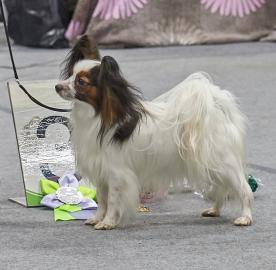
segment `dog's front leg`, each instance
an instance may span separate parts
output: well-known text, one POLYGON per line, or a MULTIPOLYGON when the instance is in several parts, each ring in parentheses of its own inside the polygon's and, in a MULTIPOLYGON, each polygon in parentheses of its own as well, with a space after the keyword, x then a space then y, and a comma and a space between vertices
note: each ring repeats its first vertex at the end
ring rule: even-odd
POLYGON ((121 222, 123 215, 125 219, 125 217, 129 217, 134 214, 137 210, 139 199, 139 193, 137 185, 137 179, 134 173, 127 169, 123 169, 119 174, 118 171, 112 173, 112 179, 108 183, 108 190, 107 211, 105 216, 102 221, 95 225, 95 229, 101 230, 113 229, 121 222))
POLYGON ((121 218, 122 214, 122 212, 120 208, 121 202, 120 198, 121 196, 121 192, 120 188, 116 187, 112 184, 108 186, 107 206, 107 210, 104 219, 95 225, 95 229, 100 230, 109 230, 115 228, 115 227, 119 222, 121 218))
POLYGON ((100 183, 97 187, 97 197, 98 207, 96 213, 94 217, 86 220, 85 223, 87 225, 95 225, 102 221, 104 218, 106 214, 107 210, 108 189, 107 185, 102 182, 100 182, 100 183))

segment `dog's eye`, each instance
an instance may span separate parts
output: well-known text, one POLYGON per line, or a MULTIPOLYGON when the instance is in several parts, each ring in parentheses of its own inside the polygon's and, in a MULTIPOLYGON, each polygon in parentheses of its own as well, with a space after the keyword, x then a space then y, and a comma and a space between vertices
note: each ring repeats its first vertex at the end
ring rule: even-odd
POLYGON ((90 84, 86 81, 78 77, 77 77, 75 81, 75 84, 79 86, 86 86, 90 84))

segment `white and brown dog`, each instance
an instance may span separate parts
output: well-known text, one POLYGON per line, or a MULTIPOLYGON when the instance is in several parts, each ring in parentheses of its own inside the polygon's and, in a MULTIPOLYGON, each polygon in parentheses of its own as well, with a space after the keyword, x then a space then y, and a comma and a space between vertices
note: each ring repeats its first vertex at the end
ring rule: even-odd
MULTIPOLYGON (((201 215, 210 217, 219 216, 222 205, 229 198, 235 199, 241 204, 241 216, 234 221, 235 225, 250 225, 252 221, 251 206, 253 199, 252 193, 245 176, 245 152, 244 148, 245 120, 236 103, 235 99, 228 91, 222 90, 211 82, 206 75, 199 73, 193 74, 169 91, 150 102, 142 100, 139 92, 123 78, 117 63, 112 57, 107 56, 97 60, 80 60, 88 57, 83 52, 84 37, 73 49, 69 57, 64 73, 66 79, 55 86, 56 90, 60 96, 73 102, 72 115, 73 130, 72 139, 76 156, 77 167, 82 176, 89 178, 97 188, 98 209, 95 217, 86 221, 86 224, 95 225, 95 229, 111 229, 117 226, 126 215, 136 210, 141 190, 152 191, 176 181, 182 181, 185 177, 191 187, 200 192, 207 198, 213 201, 213 206, 203 211, 201 215)), ((90 57, 99 58, 96 48, 92 46, 94 50, 90 57)))

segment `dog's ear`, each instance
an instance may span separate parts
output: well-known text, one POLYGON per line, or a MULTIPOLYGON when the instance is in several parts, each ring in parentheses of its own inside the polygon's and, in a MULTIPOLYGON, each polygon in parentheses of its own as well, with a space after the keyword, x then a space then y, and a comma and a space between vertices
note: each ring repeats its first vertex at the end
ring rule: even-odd
POLYGON ((102 124, 98 136, 99 137, 101 144, 104 136, 110 128, 116 125, 116 129, 111 141, 121 143, 130 137, 142 117, 146 112, 141 102, 141 93, 136 88, 126 81, 122 75, 118 64, 115 59, 109 56, 104 56, 101 62, 98 79, 98 84, 97 86, 99 90, 101 103, 100 110, 102 124))
POLYGON ((83 35, 75 44, 63 62, 64 67, 61 73, 61 78, 65 79, 69 78, 73 73, 73 68, 76 63, 81 60, 86 59, 96 60, 100 61, 101 57, 95 40, 87 35, 83 35))
POLYGON ((116 93, 116 90, 118 90, 122 88, 127 88, 128 84, 126 80, 124 79, 122 75, 118 64, 115 59, 110 56, 104 56, 102 59, 100 67, 100 71, 98 81, 99 85, 103 88, 107 87, 112 88, 116 93))

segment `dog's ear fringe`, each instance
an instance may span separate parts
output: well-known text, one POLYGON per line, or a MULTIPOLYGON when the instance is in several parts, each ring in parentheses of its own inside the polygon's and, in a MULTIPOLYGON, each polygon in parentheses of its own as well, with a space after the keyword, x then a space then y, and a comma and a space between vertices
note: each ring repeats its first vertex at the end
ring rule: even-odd
POLYGON ((67 55, 65 59, 62 63, 61 65, 65 67, 61 71, 60 77, 63 79, 68 79, 73 73, 73 69, 75 64, 79 61, 85 59, 98 60, 102 59, 96 45, 96 43, 94 39, 90 38, 86 35, 83 35, 76 43, 71 50, 67 55))
POLYGON ((60 77, 63 79, 67 79, 72 76, 73 72, 73 68, 75 64, 79 61, 84 59, 84 57, 81 51, 75 49, 77 48, 75 46, 67 55, 65 59, 62 63, 63 66, 64 64, 64 67, 61 72, 60 77))
POLYGON ((109 56, 105 56, 102 60, 100 68, 98 83, 102 97, 102 99, 107 98, 107 91, 110 91, 113 97, 112 100, 113 104, 108 109, 116 108, 117 111, 112 112, 108 115, 112 115, 116 114, 116 122, 112 123, 112 125, 107 125, 102 117, 102 123, 98 134, 98 138, 101 145, 105 136, 110 129, 116 125, 116 129, 114 134, 110 141, 113 143, 117 143, 121 144, 125 141, 131 137, 135 129, 140 122, 143 116, 147 114, 146 110, 143 106, 141 102, 142 96, 141 92, 135 87, 126 81, 122 75, 118 64, 113 58, 109 56), (113 103, 117 102, 117 104, 113 103))

